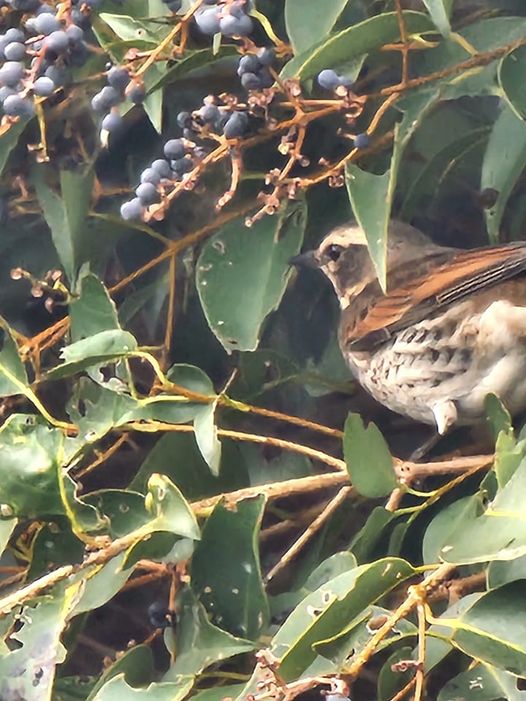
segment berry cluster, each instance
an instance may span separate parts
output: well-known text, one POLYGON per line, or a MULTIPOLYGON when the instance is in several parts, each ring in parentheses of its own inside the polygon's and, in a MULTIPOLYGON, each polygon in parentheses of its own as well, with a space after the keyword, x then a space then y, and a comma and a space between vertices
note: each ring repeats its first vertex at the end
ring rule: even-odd
POLYGON ((272 49, 266 48, 262 48, 255 54, 247 54, 241 57, 238 64, 237 73, 240 77, 242 86, 247 90, 255 90, 272 87, 274 80, 269 69, 275 58, 275 53, 272 49))
POLYGON ((123 121, 117 107, 121 103, 127 98, 134 104, 141 104, 145 98, 145 90, 144 85, 140 80, 132 79, 127 68, 120 66, 110 66, 106 75, 107 83, 91 100, 92 109, 97 113, 104 116, 101 123, 101 140, 105 146, 108 133, 116 132, 121 126, 123 121))
POLYGON ((56 7, 38 0, 9 0, 8 4, 14 10, 33 12, 20 27, 12 27, 0 36, 0 101, 5 115, 12 118, 30 118, 35 113, 34 96, 44 98, 51 96, 57 88, 66 85, 68 78, 68 66, 82 66, 90 53, 84 39, 84 29, 89 26, 89 13, 100 4, 100 0, 72 0, 70 11, 66 13, 59 13, 56 7))
POLYGON ((248 8, 246 0, 236 0, 232 3, 225 0, 218 2, 205 0, 204 7, 199 8, 195 15, 195 21, 198 28, 201 33, 209 36, 219 34, 227 38, 238 37, 247 37, 253 30, 253 21, 247 12, 248 8))
POLYGON ((333 91, 340 87, 349 88, 352 86, 352 81, 345 77, 340 75, 332 69, 323 69, 318 75, 317 79, 320 86, 325 89, 333 91))
POLYGON ((122 218, 126 220, 140 219, 146 207, 160 201, 162 194, 176 182, 180 181, 192 170, 199 159, 204 153, 195 147, 194 143, 185 139, 171 139, 164 144, 164 158, 155 159, 140 175, 140 183, 135 191, 136 197, 122 204, 120 211, 122 218))
POLYGON ((204 99, 202 107, 194 112, 180 112, 177 116, 177 123, 183 133, 183 138, 171 139, 165 143, 163 150, 164 158, 155 159, 140 175, 140 183, 135 192, 136 197, 124 203, 119 210, 124 220, 140 219, 148 206, 159 202, 164 194, 177 182, 184 181, 206 154, 206 149, 195 142, 201 138, 206 138, 209 133, 221 134, 228 139, 238 138, 246 134, 249 127, 249 118, 246 112, 234 109, 228 105, 217 105, 214 97, 210 96, 204 99))

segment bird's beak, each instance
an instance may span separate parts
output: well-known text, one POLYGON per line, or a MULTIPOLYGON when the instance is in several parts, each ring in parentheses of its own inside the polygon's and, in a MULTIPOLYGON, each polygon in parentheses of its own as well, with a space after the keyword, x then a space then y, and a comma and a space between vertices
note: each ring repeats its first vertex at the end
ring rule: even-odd
POLYGON ((297 255, 293 257, 289 260, 289 265, 297 267, 318 268, 319 266, 319 262, 316 256, 316 251, 312 250, 297 255))

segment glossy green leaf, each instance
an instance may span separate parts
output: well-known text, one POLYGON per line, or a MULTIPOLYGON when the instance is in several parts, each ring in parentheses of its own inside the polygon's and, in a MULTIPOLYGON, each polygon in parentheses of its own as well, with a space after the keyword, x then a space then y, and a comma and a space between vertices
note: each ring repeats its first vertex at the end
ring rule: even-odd
POLYGON ((268 620, 268 603, 262 583, 257 540, 265 502, 263 496, 239 502, 235 511, 228 510, 221 504, 217 505, 205 524, 200 542, 195 549, 191 570, 193 591, 212 616, 211 620, 213 624, 243 638, 255 639, 265 627, 268 620))
POLYGON ((12 534, 17 524, 17 518, 2 518, 0 521, 0 557, 4 551, 8 544, 12 534))
POLYGON ((440 625, 451 629, 451 641, 467 655, 519 676, 526 675, 526 642, 523 631, 526 624, 526 580, 518 580, 483 594, 456 619, 440 618, 440 625))
POLYGON ((132 573, 132 569, 123 570, 122 566, 125 559, 125 553, 121 553, 91 573, 89 577, 85 579, 85 585, 81 595, 73 610, 72 614, 76 615, 93 610, 103 605, 119 592, 132 573))
POLYGON ((427 527, 423 538, 422 547, 423 560, 425 564, 431 564, 439 562, 442 548, 452 541, 452 533, 458 532, 462 528, 464 523, 475 517, 479 511, 480 507, 480 495, 474 495, 472 496, 464 497, 445 506, 436 514, 427 527))
POLYGON ((497 194, 496 202, 490 207, 484 210, 489 239, 494 242, 498 241, 500 226, 503 214, 510 195, 526 164, 526 122, 517 116, 505 103, 500 115, 496 121, 490 135, 483 163, 481 177, 481 190, 494 190, 497 194))
POLYGON ((72 343, 95 335, 101 332, 120 328, 115 304, 111 299, 104 285, 96 275, 90 273, 83 276, 79 282, 79 290, 78 297, 74 298, 69 307, 70 317, 70 331, 72 343))
POLYGON ((136 701, 183 701, 193 686, 193 677, 181 677, 178 682, 156 683, 152 683, 144 688, 132 688, 125 680, 124 674, 118 674, 103 685, 91 701, 136 701))
POLYGON ((211 623, 204 608, 189 589, 185 589, 179 603, 179 613, 176 634, 176 641, 175 648, 178 652, 175 662, 162 681, 169 681, 179 674, 197 674, 214 663, 223 661, 237 655, 254 649, 254 643, 234 636, 211 623))
POLYGON ((487 585, 489 589, 494 589, 514 581, 519 580, 526 579, 526 555, 509 561, 501 561, 495 560, 489 563, 487 574, 487 585))
POLYGON ((0 429, 0 481, 2 485, 2 501, 5 505, 4 509, 15 515, 30 517, 39 517, 52 514, 64 514, 64 507, 61 499, 59 481, 60 457, 64 438, 62 432, 57 429, 50 428, 36 421, 34 417, 21 415, 11 415, 0 429))
POLYGON ((316 0, 286 0, 285 7, 285 24, 295 55, 300 54, 328 35, 349 0, 327 0, 321 3, 316 0))
POLYGON ((363 564, 371 561, 380 553, 385 551, 379 549, 383 540, 386 540, 386 534, 388 527, 397 517, 393 512, 387 510, 383 507, 377 506, 370 513, 364 525, 353 538, 349 547, 351 551, 355 556, 359 564, 363 564))
POLYGON ((36 603, 25 606, 18 619, 16 631, 12 631, 9 636, 14 650, 0 655, 0 699, 22 699, 26 701, 51 701, 56 666, 64 661, 65 651, 60 638, 79 591, 79 583, 66 588, 59 586, 54 588, 52 596, 47 596, 36 603))
POLYGON ((119 38, 125 41, 145 41, 157 45, 168 32, 166 27, 158 23, 146 22, 128 15, 124 15, 107 13, 100 13, 99 18, 108 25, 119 38))
POLYGON ((423 0, 424 3, 434 23, 443 36, 447 37, 450 35, 451 29, 449 21, 449 11, 452 4, 452 0, 423 0))
POLYGON ((119 329, 110 329, 95 334, 64 347, 61 351, 61 355, 65 362, 49 371, 48 378, 57 379, 70 376, 93 366, 105 364, 127 357, 137 349, 137 341, 130 333, 119 329))
POLYGON ((526 697, 526 691, 517 688, 517 679, 511 674, 493 666, 482 663, 478 663, 454 677, 443 686, 438 695, 437 701, 455 701, 462 698, 468 701, 496 701, 501 698, 510 701, 524 701, 526 697))
POLYGON ((197 521, 191 508, 177 487, 165 475, 153 474, 148 480, 148 492, 145 499, 145 507, 152 517, 152 521, 147 526, 147 530, 151 531, 156 530, 165 531, 196 540, 201 537, 197 521))
POLYGON ((24 388, 28 385, 28 380, 25 368, 19 355, 17 346, 8 329, 4 327, 0 327, 0 396, 5 397, 23 393, 24 388))
MULTIPOLYGON (((296 679, 312 666, 316 658, 316 653, 313 648, 314 644, 342 633, 351 620, 359 616, 372 604, 398 584, 414 574, 414 570, 406 561, 395 558, 386 558, 367 565, 359 566, 332 579, 302 601, 287 619, 273 639, 271 651, 280 660, 280 673, 285 680, 296 679)), ((316 668, 327 671, 327 667, 316 668)))
POLYGON ((398 649, 390 655, 380 670, 377 680, 377 691, 378 701, 390 701, 410 680, 414 676, 414 672, 411 668, 403 672, 397 671, 393 666, 401 661, 413 659, 413 649, 405 646, 398 649))
POLYGON ((482 562, 489 560, 511 560, 526 554, 526 526, 523 516, 523 491, 526 487, 526 459, 523 459, 513 474, 484 510, 475 504, 466 518, 462 519, 450 533, 446 544, 440 549, 440 556, 443 560, 456 564, 482 562))
POLYGON ((85 701, 94 701, 98 692, 109 680, 118 675, 124 674, 125 681, 133 687, 148 683, 152 676, 153 670, 153 657, 151 649, 148 645, 136 645, 121 656, 107 669, 103 673, 85 701))
POLYGON ((35 184, 37 196, 48 224, 57 253, 70 280, 74 281, 79 266, 87 252, 94 243, 92 239, 84 236, 84 226, 89 209, 94 179, 94 172, 91 167, 81 170, 60 170, 60 185, 61 195, 57 194, 48 184, 45 176, 46 172, 41 166, 35 170, 35 184))
POLYGON ((239 219, 226 225, 206 243, 198 261, 196 278, 199 295, 204 312, 211 329, 227 351, 240 350, 256 350, 265 318, 277 307, 283 295, 291 270, 288 260, 301 249, 306 221, 306 208, 303 202, 293 202, 280 209, 276 215, 263 217, 250 228, 245 227, 244 220, 239 219), (249 300, 251 304, 244 304, 241 300, 249 300))
MULTIPOLYGON (((280 75, 284 78, 298 77, 304 79, 314 77, 322 70, 328 68, 336 68, 361 60, 363 56, 385 44, 398 41, 400 36, 396 12, 390 12, 375 16, 341 31, 299 55, 287 63, 280 75)), ((410 33, 419 33, 433 30, 433 25, 427 16, 418 12, 405 11, 404 15, 407 28, 410 33)))
POLYGON ((343 445, 345 462, 353 485, 361 495, 373 498, 385 496, 391 492, 397 485, 397 481, 393 466, 393 460, 385 440, 376 425, 371 422, 366 428, 359 414, 349 414, 345 424, 343 445))
MULTIPOLYGON (((356 618, 348 623, 340 633, 327 639, 315 643, 313 647, 319 654, 331 660, 338 668, 342 668, 354 655, 359 655, 369 641, 378 621, 385 621, 391 612, 387 609, 377 606, 368 606, 356 618)), ((386 636, 378 646, 379 651, 409 637, 416 637, 417 630, 415 625, 402 618, 396 625, 396 629, 386 636)))
POLYGON ((526 88, 523 78, 526 65, 526 46, 523 45, 508 54, 501 60, 498 70, 498 77, 499 83, 511 108, 519 118, 526 119, 526 88))

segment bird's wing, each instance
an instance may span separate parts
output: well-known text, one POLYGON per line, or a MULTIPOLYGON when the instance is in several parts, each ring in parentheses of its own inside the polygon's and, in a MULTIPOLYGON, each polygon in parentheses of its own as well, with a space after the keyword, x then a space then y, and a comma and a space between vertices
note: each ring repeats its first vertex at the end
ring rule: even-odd
POLYGON ((395 333, 411 325, 420 321, 439 309, 463 299, 472 294, 503 281, 508 280, 526 271, 526 241, 504 245, 459 252, 446 262, 430 267, 423 275, 421 272, 410 281, 395 287, 385 295, 375 295, 368 303, 360 319, 342 319, 341 340, 343 345, 353 351, 370 350, 379 344, 388 340, 395 333))

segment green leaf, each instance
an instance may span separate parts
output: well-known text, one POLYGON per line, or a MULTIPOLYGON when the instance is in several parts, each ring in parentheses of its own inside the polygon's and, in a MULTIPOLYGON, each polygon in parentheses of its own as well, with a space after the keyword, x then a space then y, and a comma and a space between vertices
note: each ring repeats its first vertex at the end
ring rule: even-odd
POLYGON ((200 451, 207 463, 213 475, 217 476, 219 472, 221 456, 221 443, 218 438, 218 433, 215 421, 215 412, 218 400, 201 408, 194 418, 195 438, 200 451))
POLYGON ((264 320, 279 304, 284 293, 291 269, 288 260, 301 249, 306 221, 306 206, 301 202, 286 204, 275 216, 267 216, 256 222, 252 228, 245 227, 242 218, 227 224, 205 244, 197 265, 196 283, 204 312, 211 329, 226 350, 256 350, 264 320), (245 304, 241 301, 250 299, 250 304, 245 304))
POLYGON ((24 131, 29 121, 21 117, 16 123, 11 123, 6 131, 0 136, 0 174, 3 173, 8 161, 10 155, 17 145, 20 137, 24 131))
POLYGON ((59 479, 60 459, 64 437, 60 430, 51 428, 37 421, 32 416, 12 415, 0 428, 0 482, 2 486, 2 502, 13 515, 40 518, 45 515, 64 514, 64 507, 60 494, 59 479))
POLYGON ((365 234, 370 255, 374 264, 381 287, 385 292, 387 283, 387 248, 388 230, 392 205, 400 163, 403 153, 415 131, 439 96, 435 89, 428 89, 406 100, 403 119, 395 128, 393 152, 389 169, 382 175, 366 172, 351 162, 346 165, 345 172, 346 185, 354 216, 365 234))
MULTIPOLYGON (((414 574, 414 570, 406 561, 395 558, 385 558, 370 564, 359 566, 332 579, 302 601, 287 619, 273 639, 271 651, 279 660, 280 675, 287 681, 298 678, 308 669, 312 670, 316 657, 313 645, 343 632, 348 623, 364 612, 369 606, 404 580, 414 574)), ((326 665, 315 668, 321 673, 336 670, 326 665)))
POLYGON ((86 246, 92 246, 93 241, 84 239, 84 226, 89 209, 94 179, 94 171, 92 167, 81 170, 60 170, 60 196, 53 191, 46 182, 44 168, 36 167, 34 180, 37 196, 43 211, 47 223, 51 231, 52 239, 61 262, 70 281, 74 281, 77 273, 78 268, 85 258, 86 246))
POLYGON ((274 616, 290 610, 295 607, 307 596, 324 584, 338 575, 357 567, 356 559, 352 553, 348 552, 339 552, 331 556, 318 565, 299 589, 285 592, 271 598, 271 611, 274 616))
POLYGON ((444 37, 448 37, 451 33, 451 29, 449 21, 449 13, 452 4, 452 0, 423 0, 424 3, 433 21, 437 28, 444 37))
MULTIPOLYGON (((326 640, 319 641, 313 645, 316 652, 332 661, 338 668, 342 668, 353 655, 359 655, 370 639, 374 627, 370 626, 378 621, 385 621, 392 611, 378 606, 370 606, 361 611, 355 619, 348 623, 342 631, 326 640)), ((410 622, 402 619, 396 623, 396 630, 392 630, 382 641, 377 649, 382 650, 407 637, 415 637, 417 633, 416 626, 410 622)))
POLYGON ((49 371, 46 377, 53 379, 68 377, 93 366, 105 364, 127 357, 137 350, 137 341, 130 333, 119 329, 110 329, 93 335, 64 347, 61 351, 61 355, 65 362, 49 371))
POLYGON ((8 329, 4 325, 0 329, 0 396, 5 397, 24 393, 24 388, 28 386, 28 380, 25 368, 19 355, 17 346, 8 329))
POLYGON ((189 588, 184 590, 178 605, 179 609, 175 648, 178 652, 175 662, 162 681, 171 681, 175 675, 182 674, 197 674, 212 664, 254 649, 254 643, 234 636, 211 623, 204 608, 193 595, 189 588))
POLYGON ((434 517, 428 526, 425 532, 422 544, 422 550, 423 560, 425 564, 433 564, 439 562, 442 548, 452 541, 451 534, 462 528, 465 521, 475 517, 480 506, 480 499, 479 495, 473 495, 459 499, 452 503, 444 506, 434 517))
POLYGON ((81 595, 73 610, 72 615, 76 615, 93 610, 103 605, 119 592, 132 573, 132 569, 123 570, 122 566, 125 559, 126 553, 121 553, 100 567, 90 572, 89 578, 82 572, 80 579, 84 579, 84 587, 81 595))
POLYGON ((83 276, 79 283, 79 296, 72 301, 69 307, 70 317, 70 334, 73 342, 93 336, 101 332, 120 328, 116 308, 105 287, 97 276, 91 273, 83 276))
POLYGON ((0 699, 22 699, 26 701, 51 701, 56 666, 64 661, 65 651, 60 639, 79 591, 80 584, 75 584, 66 588, 59 586, 54 588, 52 596, 47 596, 33 605, 26 606, 17 618, 17 630, 9 632, 10 643, 14 649, 4 654, 0 654, 0 699))
POLYGON ((12 534, 18 522, 17 518, 2 518, 0 521, 0 555, 1 557, 4 551, 8 544, 12 534))
POLYGON ((437 624, 451 629, 450 641, 467 655, 519 676, 526 675, 526 641, 524 637, 524 628, 526 624, 526 580, 518 580, 483 594, 456 619, 440 618, 437 624))
POLYGON ((153 520, 147 526, 148 531, 153 532, 154 530, 165 531, 196 540, 201 537, 198 524, 191 508, 177 487, 165 475, 153 474, 148 481, 148 493, 145 499, 145 505, 153 520))
POLYGON ((380 544, 385 539, 387 528, 397 517, 393 512, 387 511, 384 507, 378 506, 373 509, 369 515, 364 525, 353 538, 349 548, 355 556, 359 564, 369 562, 377 556, 378 552, 385 553, 385 550, 380 550, 380 544))
POLYGON ((148 42, 154 45, 158 45, 163 38, 168 34, 169 30, 167 26, 158 23, 143 21, 129 16, 109 13, 99 13, 100 19, 108 25, 119 38, 125 41, 141 41, 148 42))
MULTIPOLYGON (((288 78, 297 77, 303 79, 314 77, 322 70, 326 68, 337 68, 361 60, 363 56, 385 44, 399 41, 400 37, 399 28, 396 13, 392 12, 375 16, 362 22, 337 33, 330 38, 296 57, 287 63, 281 73, 281 78, 288 78)), ((425 14, 409 11, 404 11, 404 17, 409 34, 431 31, 434 27, 425 14)))
POLYGON ((448 541, 440 550, 440 556, 443 560, 454 564, 484 562, 490 560, 511 560, 526 554, 526 526, 523 515, 523 495, 526 488, 526 458, 523 458, 520 464, 503 487, 499 489, 496 495, 483 511, 481 507, 481 498, 477 496, 479 504, 474 503, 469 513, 449 534, 448 541))
POLYGON ((125 680, 124 674, 120 674, 110 679, 98 692, 91 701, 183 701, 193 686, 194 681, 193 677, 181 677, 178 682, 169 683, 150 683, 147 688, 136 689, 131 687, 125 680))
POLYGON ((400 661, 412 659, 413 651, 411 647, 402 647, 391 654, 379 671, 377 681, 377 693, 378 701, 388 701, 394 697, 411 679, 414 675, 414 671, 408 668, 405 672, 395 671, 394 665, 400 661))
POLYGON ((482 663, 478 663, 449 680, 442 688, 438 694, 437 701, 452 701, 452 699, 465 699, 469 701, 496 701, 503 698, 509 701, 524 701, 526 697, 526 691, 517 689, 517 680, 514 676, 493 666, 482 663))
POLYGON ((146 684, 151 678, 153 671, 153 657, 151 649, 148 645, 136 645, 117 658, 115 662, 107 669, 103 673, 93 688, 86 701, 93 701, 99 691, 109 680, 118 675, 124 674, 124 678, 127 683, 133 686, 138 686, 142 684, 146 684))
POLYGON ((371 422, 366 428, 359 414, 350 413, 345 423, 343 445, 344 457, 352 484, 361 495, 373 498, 386 496, 397 486, 397 480, 393 468, 393 460, 385 440, 376 425, 371 422))
POLYGON ((516 115, 505 103, 501 112, 495 123, 490 135, 483 163, 481 177, 481 190, 495 190, 497 194, 496 202, 484 211, 489 238, 493 242, 498 241, 500 225, 505 208, 511 193, 526 164, 526 122, 516 115))
POLYGON ((286 0, 285 7, 285 24, 295 55, 305 51, 325 37, 330 32, 349 0, 326 0, 322 4, 316 0, 286 0))
POLYGON ((526 556, 523 556, 510 561, 499 561, 495 560, 489 563, 487 574, 487 585, 489 589, 494 589, 513 581, 526 579, 526 556))
POLYGON ((211 614, 213 623, 235 635, 255 640, 268 622, 268 604, 262 583, 257 542, 265 501, 263 496, 239 502, 235 511, 228 510, 221 504, 217 505, 204 526, 201 540, 194 552, 191 571, 193 591, 211 614))
POLYGON ((523 80, 526 64, 526 46, 523 45, 506 55, 501 61, 498 68, 498 78, 500 86, 511 108, 519 118, 526 119, 526 87, 523 80))

